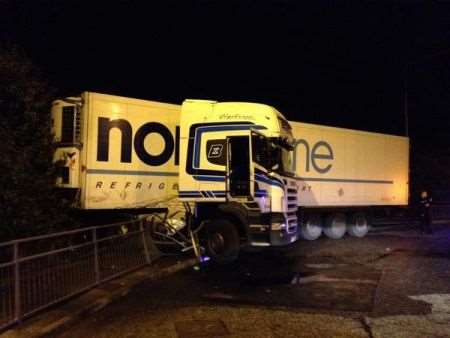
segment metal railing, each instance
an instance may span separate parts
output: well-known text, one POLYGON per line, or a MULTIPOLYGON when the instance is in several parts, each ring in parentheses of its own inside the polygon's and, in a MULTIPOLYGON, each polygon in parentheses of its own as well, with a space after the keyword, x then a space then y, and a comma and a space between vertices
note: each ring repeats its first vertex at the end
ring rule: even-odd
POLYGON ((0 331, 47 307, 67 299, 106 281, 150 263, 152 258, 157 255, 141 220, 123 223, 92 227, 16 240, 0 244, 0 331))

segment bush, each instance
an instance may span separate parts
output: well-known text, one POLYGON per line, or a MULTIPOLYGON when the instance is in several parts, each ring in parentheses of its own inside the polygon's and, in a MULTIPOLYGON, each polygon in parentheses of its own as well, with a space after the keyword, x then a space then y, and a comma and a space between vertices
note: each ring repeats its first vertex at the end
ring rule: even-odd
POLYGON ((50 109, 52 92, 47 84, 28 58, 16 48, 2 48, 0 54, 0 119, 0 242, 13 238, 33 235, 53 231, 70 221, 63 212, 64 208, 56 197, 53 189, 55 172, 52 162, 53 145, 52 145, 50 109))

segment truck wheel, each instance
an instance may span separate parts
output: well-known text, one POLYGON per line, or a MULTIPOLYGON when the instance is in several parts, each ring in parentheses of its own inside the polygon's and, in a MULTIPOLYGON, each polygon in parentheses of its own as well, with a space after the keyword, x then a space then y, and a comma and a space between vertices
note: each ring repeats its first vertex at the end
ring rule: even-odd
POLYGON ((321 236, 322 232, 321 222, 321 218, 319 214, 313 214, 308 216, 305 222, 301 225, 300 230, 300 234, 303 239, 310 240, 315 240, 321 236))
POLYGON ((346 231, 346 218, 345 214, 339 213, 336 213, 329 215, 326 220, 326 223, 324 228, 324 232, 326 236, 332 239, 339 239, 343 237, 346 231))
POLYGON ((240 238, 237 230, 234 224, 227 220, 223 219, 206 222, 205 226, 206 234, 206 247, 207 253, 212 260, 220 264, 227 264, 237 259, 240 247, 240 238))
POLYGON ((363 237, 367 234, 370 229, 366 215, 362 212, 357 212, 351 216, 347 229, 348 234, 355 237, 363 237))

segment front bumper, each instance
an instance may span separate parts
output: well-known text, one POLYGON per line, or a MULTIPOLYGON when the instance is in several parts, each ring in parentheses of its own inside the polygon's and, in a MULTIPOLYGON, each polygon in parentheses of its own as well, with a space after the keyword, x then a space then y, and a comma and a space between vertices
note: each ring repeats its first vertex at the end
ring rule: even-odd
POLYGON ((288 233, 284 230, 278 230, 264 231, 257 233, 253 233, 250 235, 248 245, 254 247, 258 247, 279 246, 286 246, 298 240, 300 235, 297 232, 293 233, 288 233))
POLYGON ((299 236, 298 232, 290 233, 285 232, 287 231, 279 230, 272 230, 270 233, 270 245, 275 246, 285 246, 290 244, 298 240, 299 236))
POLYGON ((272 246, 286 246, 296 241, 299 237, 298 231, 289 231, 288 226, 288 221, 283 214, 279 213, 261 215, 257 222, 260 224, 254 224, 250 225, 248 235, 249 241, 249 245, 253 247, 272 246))

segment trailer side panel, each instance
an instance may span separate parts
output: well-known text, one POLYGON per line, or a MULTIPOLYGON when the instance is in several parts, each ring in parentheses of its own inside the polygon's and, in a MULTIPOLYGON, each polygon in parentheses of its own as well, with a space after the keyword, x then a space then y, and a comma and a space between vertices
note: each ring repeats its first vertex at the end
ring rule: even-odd
POLYGON ((83 179, 81 205, 83 209, 144 208, 158 208, 167 206, 167 202, 177 197, 178 183, 178 129, 180 106, 161 103, 86 92, 83 96, 85 102, 84 113, 88 115, 87 120, 84 146, 85 164, 81 167, 83 179))
POLYGON ((295 122, 291 122, 296 145, 294 160, 294 166, 300 187, 299 192, 299 205, 306 207, 366 206, 399 205, 408 205, 409 155, 409 139, 404 137, 374 133, 295 122))

